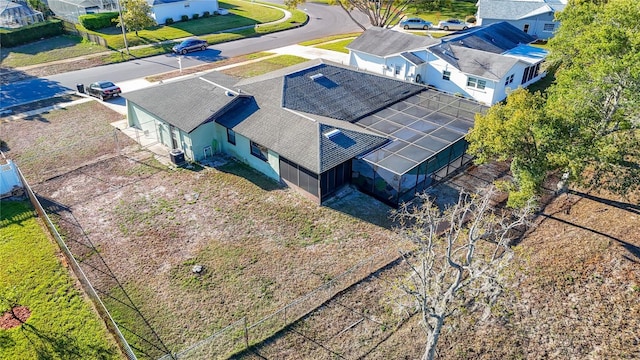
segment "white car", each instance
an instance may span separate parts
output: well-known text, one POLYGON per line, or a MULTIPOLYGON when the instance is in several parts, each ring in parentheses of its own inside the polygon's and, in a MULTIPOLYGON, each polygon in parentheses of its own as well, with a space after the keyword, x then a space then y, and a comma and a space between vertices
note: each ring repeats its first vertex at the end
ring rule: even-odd
POLYGON ((439 29, 448 31, 449 30, 465 30, 467 29, 472 25, 470 24, 458 19, 449 19, 445 21, 441 21, 437 24, 439 29))

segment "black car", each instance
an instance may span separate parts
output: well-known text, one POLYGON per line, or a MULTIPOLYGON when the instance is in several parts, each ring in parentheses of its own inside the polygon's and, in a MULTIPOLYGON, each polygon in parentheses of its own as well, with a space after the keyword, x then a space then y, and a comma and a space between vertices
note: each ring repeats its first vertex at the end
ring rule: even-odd
POLYGON ((119 96, 121 93, 121 89, 112 82, 108 81, 98 81, 90 84, 86 90, 87 94, 97 97, 103 100, 110 98, 119 96))
POLYGON ((201 50, 206 50, 208 45, 207 41, 199 39, 187 39, 172 48, 173 52, 177 54, 185 54, 190 51, 201 50))

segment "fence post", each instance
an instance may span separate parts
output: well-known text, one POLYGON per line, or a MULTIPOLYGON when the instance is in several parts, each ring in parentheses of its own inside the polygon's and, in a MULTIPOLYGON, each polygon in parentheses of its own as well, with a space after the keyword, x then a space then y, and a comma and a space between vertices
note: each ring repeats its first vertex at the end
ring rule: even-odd
POLYGON ((244 324, 245 342, 245 346, 247 350, 249 346, 249 339, 248 328, 246 315, 243 319, 244 320, 244 324))

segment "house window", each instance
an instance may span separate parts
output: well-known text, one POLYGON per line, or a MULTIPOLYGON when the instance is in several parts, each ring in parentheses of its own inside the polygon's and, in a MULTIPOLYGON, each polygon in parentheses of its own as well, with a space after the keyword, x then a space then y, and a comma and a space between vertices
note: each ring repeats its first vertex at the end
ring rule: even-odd
POLYGON ((467 86, 469 87, 473 87, 481 90, 486 88, 486 81, 484 80, 468 77, 467 86))
POLYGON ((543 29, 544 31, 551 32, 554 30, 555 26, 555 24, 551 23, 545 23, 543 29))
POLYGON ((231 129, 227 129, 227 138, 228 142, 234 145, 236 145, 236 143, 235 132, 231 129))
POLYGON ((443 71, 442 79, 445 80, 449 81, 450 79, 451 73, 452 72, 444 70, 446 71, 443 71))
POLYGON ((251 154, 259 158, 264 161, 267 161, 268 157, 268 149, 265 147, 252 141, 250 143, 251 150, 251 154))
POLYGON ((511 74, 511 75, 507 77, 505 82, 505 86, 511 84, 513 82, 514 78, 514 74, 511 74))
POLYGON ((401 70, 401 66, 399 65, 395 65, 395 75, 400 75, 401 70))
POLYGON ((528 33, 529 29, 529 24, 524 24, 523 28, 523 32, 528 33))

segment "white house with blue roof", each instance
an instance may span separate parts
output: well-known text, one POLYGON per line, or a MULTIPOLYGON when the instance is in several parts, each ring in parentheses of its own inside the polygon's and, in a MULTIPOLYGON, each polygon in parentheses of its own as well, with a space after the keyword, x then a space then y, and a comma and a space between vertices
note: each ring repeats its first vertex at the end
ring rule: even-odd
POLYGON ((558 22, 555 19, 555 14, 563 10, 567 4, 567 0, 478 0, 477 5, 478 9, 476 14, 477 26, 484 26, 499 22, 505 21, 526 33, 540 40, 546 40, 552 37, 558 26, 558 22))

